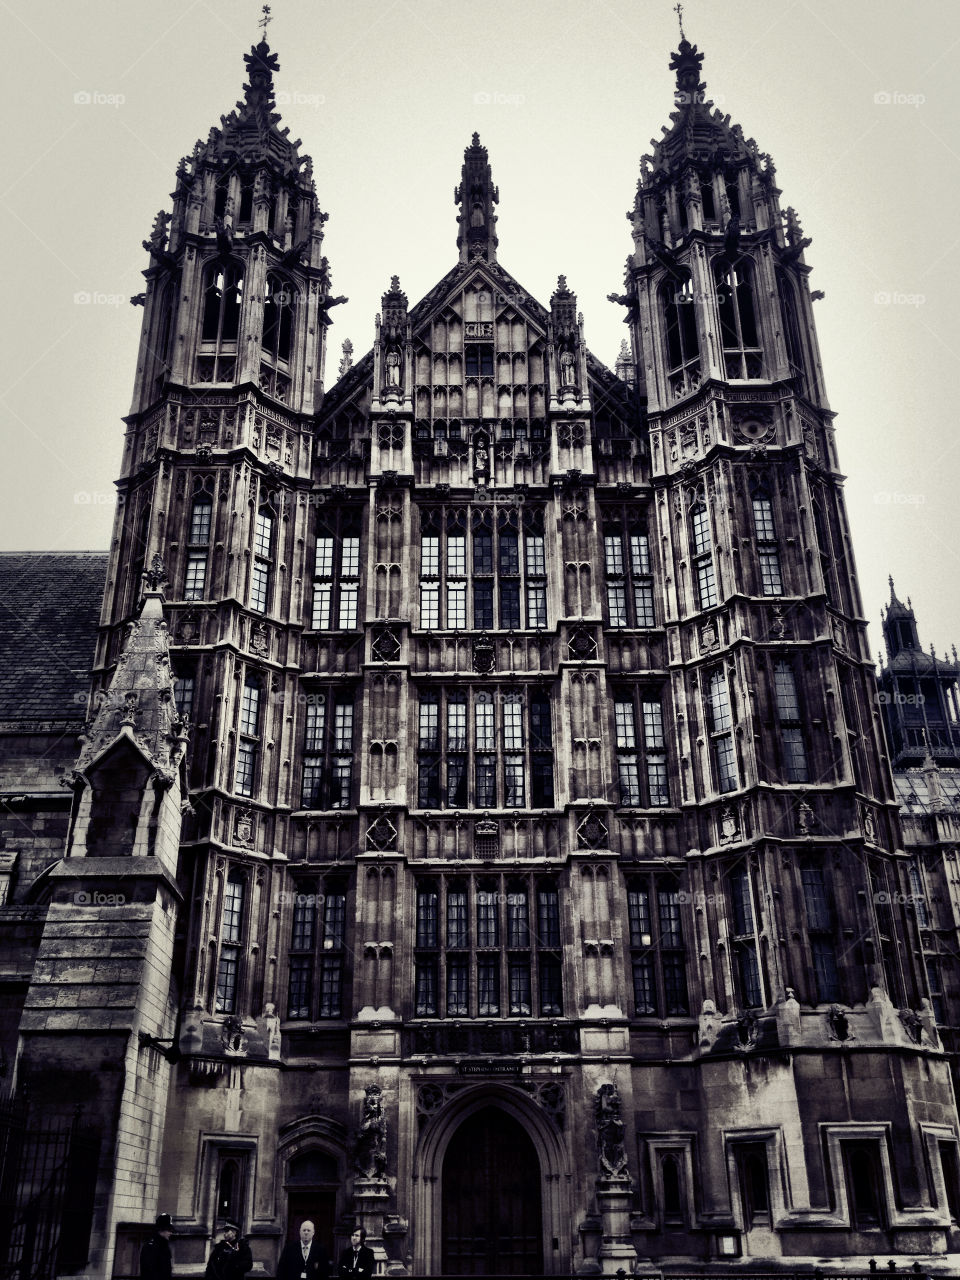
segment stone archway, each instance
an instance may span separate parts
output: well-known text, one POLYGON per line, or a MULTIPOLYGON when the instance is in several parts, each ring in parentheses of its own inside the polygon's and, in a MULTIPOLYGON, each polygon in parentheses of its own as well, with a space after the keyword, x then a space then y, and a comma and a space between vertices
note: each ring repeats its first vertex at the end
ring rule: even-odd
POLYGON ((523 1259, 527 1274, 568 1274, 572 1264, 570 1229, 573 1209, 569 1202, 569 1160, 559 1132, 543 1110, 526 1093, 507 1085, 491 1084, 457 1093, 433 1118, 420 1137, 414 1159, 413 1199, 415 1234, 413 1245, 415 1273, 423 1275, 442 1274, 455 1261, 458 1274, 502 1274, 497 1256, 512 1269, 523 1259), (511 1187, 522 1213, 536 1216, 531 1229, 518 1228, 519 1215, 507 1209, 503 1216, 513 1224, 493 1256, 461 1239, 485 1224, 482 1219, 497 1203, 489 1186, 491 1174, 499 1165, 504 1186, 511 1187), (504 1145, 515 1137, 527 1175, 537 1183, 526 1196, 512 1183, 509 1169, 504 1169, 504 1145), (476 1153, 477 1177, 458 1176, 446 1169, 448 1151, 456 1161, 469 1159, 470 1142, 483 1144, 483 1154, 476 1153), (450 1195, 457 1198, 456 1208, 446 1203, 450 1195))

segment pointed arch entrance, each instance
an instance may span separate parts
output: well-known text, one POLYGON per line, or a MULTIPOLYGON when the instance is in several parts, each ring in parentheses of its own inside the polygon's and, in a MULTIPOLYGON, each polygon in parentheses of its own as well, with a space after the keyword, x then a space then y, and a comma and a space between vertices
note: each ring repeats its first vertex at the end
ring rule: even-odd
POLYGON ((453 1134, 443 1160, 441 1196, 441 1266, 444 1275, 543 1275, 541 1172, 540 1162, 534 1143, 520 1122, 496 1105, 486 1105, 465 1119, 453 1134))

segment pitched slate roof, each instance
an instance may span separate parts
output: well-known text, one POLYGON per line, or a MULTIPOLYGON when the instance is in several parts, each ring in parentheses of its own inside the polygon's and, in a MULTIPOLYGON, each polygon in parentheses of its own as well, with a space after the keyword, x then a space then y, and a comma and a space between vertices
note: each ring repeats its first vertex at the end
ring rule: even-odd
POLYGON ((107 552, 0 552, 0 726, 10 729, 18 723, 53 722, 82 723, 86 716, 89 679, 108 561, 107 552))

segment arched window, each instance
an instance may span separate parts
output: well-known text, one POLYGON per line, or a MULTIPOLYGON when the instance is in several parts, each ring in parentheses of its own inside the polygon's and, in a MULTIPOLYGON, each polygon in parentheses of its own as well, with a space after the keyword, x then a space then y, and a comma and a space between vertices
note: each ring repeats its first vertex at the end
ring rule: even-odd
POLYGON ((229 1014, 237 1013, 245 904, 246 877, 242 871, 235 869, 229 873, 224 889, 220 928, 220 953, 216 979, 215 1012, 229 1014))
POLYGON ((759 378, 763 376, 762 355, 759 342, 754 295, 752 263, 749 258, 741 257, 734 264, 721 257, 714 261, 714 275, 726 377, 733 379, 759 378))
POLYGON ((240 311, 243 300, 243 271, 233 262, 215 262, 207 270, 207 283, 203 293, 203 315, 200 326, 200 353, 197 362, 197 381, 202 382, 233 382, 237 366, 237 336, 240 331, 240 311))
POLYGON ((673 398, 677 399, 697 388, 701 381, 700 352, 692 281, 688 272, 666 281, 660 286, 660 303, 666 341, 668 379, 673 398))
POLYGON ((294 308, 296 300, 296 293, 290 284, 279 276, 271 275, 267 278, 264 300, 262 345, 264 354, 272 362, 288 363, 291 354, 294 308))
POLYGON ((214 219, 222 219, 226 216, 229 188, 229 177, 225 176, 216 184, 214 198, 214 219))
POLYGON ((803 377, 805 372, 805 366, 795 291, 792 285, 781 270, 777 270, 776 275, 778 293, 783 321, 785 346, 791 375, 803 377))
POLYGON ((212 344, 220 349, 230 346, 235 349, 239 326, 242 295, 242 271, 235 263, 216 263, 208 269, 207 282, 204 292, 204 302, 201 340, 203 344, 212 344))
POLYGON ((242 225, 251 223, 253 219, 253 209, 254 179, 253 175, 244 175, 240 181, 240 198, 238 216, 238 224, 242 225))

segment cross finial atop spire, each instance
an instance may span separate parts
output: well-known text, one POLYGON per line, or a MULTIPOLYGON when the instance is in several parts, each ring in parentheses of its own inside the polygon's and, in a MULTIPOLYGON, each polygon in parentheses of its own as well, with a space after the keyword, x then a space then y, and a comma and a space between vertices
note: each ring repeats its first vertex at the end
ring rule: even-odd
POLYGON ((258 22, 258 25, 261 29, 262 40, 266 40, 267 28, 272 19, 271 9, 270 5, 265 4, 262 8, 262 16, 258 22))
POLYGON ((678 2, 674 7, 674 11, 677 13, 681 40, 682 42, 685 38, 682 19, 683 13, 683 4, 678 2))

